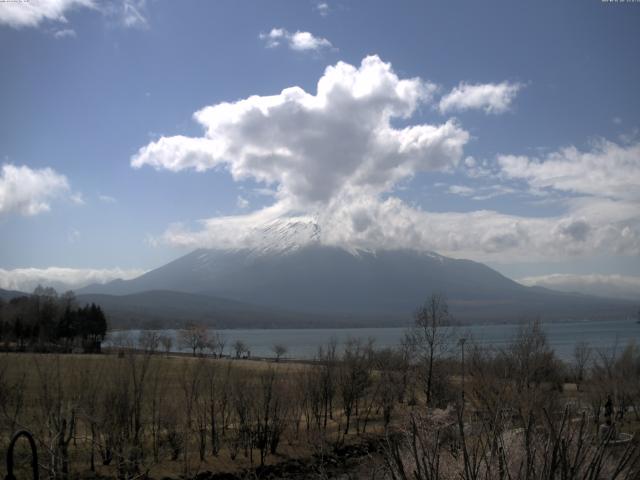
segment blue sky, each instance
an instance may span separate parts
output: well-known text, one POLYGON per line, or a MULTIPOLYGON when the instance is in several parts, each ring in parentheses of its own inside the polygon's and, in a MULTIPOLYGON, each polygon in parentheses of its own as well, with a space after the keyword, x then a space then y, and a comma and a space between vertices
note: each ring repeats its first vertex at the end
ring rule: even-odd
POLYGON ((465 1, 151 1, 34 0, 0 5, 0 288, 51 277, 73 285, 149 270, 200 246, 224 248, 255 243, 255 229, 272 222, 305 221, 320 225, 323 242, 353 248, 417 248, 485 262, 512 277, 546 285, 587 291, 605 283, 640 298, 640 61, 640 4, 594 0, 557 2, 465 1), (201 122, 193 114, 229 101, 228 110, 217 109, 201 122), (322 78, 329 86, 324 97, 316 90, 322 78), (288 87, 299 87, 295 97, 280 93, 288 87))

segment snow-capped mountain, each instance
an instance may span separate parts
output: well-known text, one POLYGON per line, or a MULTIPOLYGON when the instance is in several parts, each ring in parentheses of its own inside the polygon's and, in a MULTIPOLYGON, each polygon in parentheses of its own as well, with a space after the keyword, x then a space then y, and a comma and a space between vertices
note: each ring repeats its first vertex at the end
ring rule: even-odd
POLYGON ((302 247, 319 243, 321 239, 321 230, 319 225, 313 217, 297 217, 285 219, 277 219, 260 226, 256 230, 256 235, 260 239, 252 249, 255 254, 263 254, 279 252, 281 253, 294 251, 302 247))

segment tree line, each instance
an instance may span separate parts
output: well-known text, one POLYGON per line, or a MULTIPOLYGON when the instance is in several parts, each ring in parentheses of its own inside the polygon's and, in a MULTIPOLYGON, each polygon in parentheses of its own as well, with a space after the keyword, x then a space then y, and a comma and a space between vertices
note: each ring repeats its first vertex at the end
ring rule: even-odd
POLYGON ((86 352, 99 352, 107 331, 107 319, 101 307, 93 303, 83 306, 78 306, 75 296, 71 290, 59 296, 55 289, 38 286, 31 295, 19 296, 6 301, 0 300, 0 341, 5 350, 69 352, 76 348, 86 352))

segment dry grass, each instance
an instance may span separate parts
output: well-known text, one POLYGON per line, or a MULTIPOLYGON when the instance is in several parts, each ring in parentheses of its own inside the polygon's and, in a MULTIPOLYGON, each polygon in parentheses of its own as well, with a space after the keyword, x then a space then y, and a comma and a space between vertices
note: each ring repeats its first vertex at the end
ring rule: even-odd
MULTIPOLYGON (((12 429, 20 425, 32 430, 41 443, 52 435, 49 423, 52 418, 46 410, 44 400, 47 395, 62 399, 56 404, 64 413, 75 407, 79 424, 69 449, 71 471, 83 477, 89 476, 90 428, 85 413, 93 406, 98 417, 108 416, 113 405, 105 403, 105 395, 119 382, 140 373, 146 358, 148 363, 143 410, 144 421, 142 446, 144 453, 139 470, 154 478, 177 477, 184 474, 186 464, 191 475, 200 471, 237 472, 259 465, 259 456, 255 448, 246 456, 240 447, 234 457, 232 447, 239 423, 237 412, 232 413, 228 425, 229 431, 217 456, 212 456, 209 445, 203 461, 198 454, 198 433, 194 425, 186 426, 185 413, 190 379, 199 371, 215 370, 219 383, 227 374, 232 382, 224 387, 231 398, 229 408, 235 409, 233 397, 240 386, 251 408, 257 409, 264 379, 273 373, 279 382, 278 396, 287 406, 286 426, 277 454, 265 457, 268 465, 292 458, 301 459, 331 448, 334 444, 357 442, 362 438, 353 431, 348 435, 344 435, 345 418, 337 391, 333 408, 333 419, 329 420, 326 431, 306 427, 303 410, 292 407, 302 399, 300 388, 306 388, 303 380, 319 366, 310 362, 276 361, 261 359, 227 359, 197 358, 182 354, 157 354, 147 357, 139 353, 121 356, 114 352, 100 355, 17 354, 13 353, 0 354, 0 400, 7 405, 11 404, 11 395, 22 394, 22 406, 16 426, 12 427, 6 410, 0 410, 0 454, 2 458, 12 429), (155 397, 166 411, 177 411, 176 427, 188 436, 188 456, 172 461, 166 446, 162 449, 159 461, 153 461, 150 431, 150 401, 155 397), (87 404, 86 395, 93 390, 100 392, 95 405, 87 404), (155 378, 161 379, 155 394, 152 386, 155 378), (299 432, 294 427, 296 417, 300 422, 299 432), (61 396, 55 392, 59 387, 61 396)), ((404 403, 394 405, 392 426, 401 426, 412 411, 425 412, 424 396, 418 386, 416 393, 419 406, 411 407, 404 403)), ((586 394, 567 382, 559 395, 559 406, 568 403, 587 405, 586 394)), ((465 382, 469 415, 473 409, 474 389, 487 387, 468 373, 465 382)), ((384 429, 382 413, 374 407, 367 425, 368 434, 381 434, 384 429)), ((367 395, 375 395, 376 388, 384 382, 384 371, 371 369, 367 395)), ((630 413, 621 427, 624 432, 640 432, 640 422, 630 413)), ((117 474, 114 463, 105 467, 96 456, 96 474, 113 477, 117 474)), ((462 378, 456 374, 448 375, 448 382, 457 396, 462 385, 462 378)), ((42 462, 48 462, 45 445, 40 443, 42 462)), ((252 414, 254 419, 260 419, 256 409, 252 414)), ((208 395, 204 389, 198 395, 208 395)), ((106 422, 100 428, 109 429, 106 422)), ((5 475, 1 465, 0 475, 5 475)))
MULTIPOLYGON (((141 363, 144 356, 140 354, 120 356, 114 353, 98 355, 6 353, 0 355, 0 383, 19 388, 22 395, 22 408, 15 426, 31 430, 38 440, 41 460, 47 462, 45 439, 52 436, 47 423, 50 419, 43 408, 45 389, 54 390, 59 387, 54 377, 60 372, 60 386, 63 398, 61 408, 75 408, 78 422, 69 450, 71 471, 83 476, 94 475, 88 470, 91 440, 90 428, 82 413, 86 408, 81 397, 90 389, 107 387, 130 374, 132 358, 141 363)), ((276 362, 263 359, 220 359, 175 355, 154 354, 150 360, 144 410, 149 415, 152 376, 161 374, 162 382, 158 395, 165 408, 177 411, 181 417, 177 422, 180 427, 184 422, 186 380, 196 369, 213 366, 221 377, 226 371, 232 371, 233 381, 246 382, 249 389, 259 388, 260 377, 272 371, 285 382, 285 388, 292 389, 283 395, 283 399, 291 402, 296 401, 295 383, 304 373, 314 367, 311 363, 284 361, 276 362)), ((276 455, 268 455, 265 464, 273 464, 289 458, 308 458, 336 440, 350 442, 356 438, 355 433, 345 437, 341 433, 344 423, 341 412, 336 411, 325 432, 306 431, 303 420, 299 432, 295 433, 291 417, 276 455)), ((189 431, 189 471, 237 472, 259 465, 259 456, 255 449, 247 458, 241 448, 233 459, 230 436, 225 440, 217 456, 212 456, 208 445, 205 460, 200 460, 197 448, 197 432, 189 431)), ((184 472, 185 459, 183 455, 173 462, 165 449, 158 462, 152 461, 149 426, 145 425, 144 458, 139 469, 154 478, 177 477, 184 472)), ((4 418, 0 438, 0 454, 3 458, 11 432, 10 421, 4 418)), ((96 474, 116 477, 115 461, 107 466, 101 464, 100 457, 96 454, 96 474)), ((369 421, 368 432, 380 431, 382 423, 378 415, 369 421)), ((233 431, 237 419, 232 419, 228 427, 233 431)), ((24 456, 23 463, 28 465, 28 457, 24 456)), ((6 475, 2 464, 0 475, 6 475)), ((105 405, 94 405, 98 410, 105 405)))

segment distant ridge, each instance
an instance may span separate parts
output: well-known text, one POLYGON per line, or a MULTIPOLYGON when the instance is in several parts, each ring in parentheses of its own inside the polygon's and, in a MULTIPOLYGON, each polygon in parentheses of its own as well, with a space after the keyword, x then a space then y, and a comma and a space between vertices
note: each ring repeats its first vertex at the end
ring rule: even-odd
POLYGON ((0 289, 0 298, 5 301, 9 301, 13 298, 27 295, 29 294, 20 291, 0 289))
MULTIPOLYGON (((256 310, 269 313, 273 326, 305 324, 326 322, 333 324, 339 319, 374 324, 403 324, 410 320, 413 311, 431 292, 442 292, 447 296, 452 314, 462 322, 506 322, 538 317, 544 320, 595 319, 623 318, 636 312, 633 302, 575 294, 562 293, 538 287, 526 287, 477 262, 450 258, 433 253, 422 253, 408 250, 352 251, 311 242, 295 248, 273 249, 197 250, 134 279, 89 286, 76 292, 84 299, 87 294, 128 295, 145 293, 150 297, 165 295, 167 291, 198 296, 178 300, 194 303, 188 310, 193 318, 202 318, 202 312, 213 308, 213 304, 206 304, 202 297, 215 298, 217 302, 233 302, 238 324, 246 325, 252 322, 240 321, 240 313, 255 315, 256 310)), ((138 311, 153 315, 155 301, 148 301, 138 311)), ((114 298, 106 299, 115 311, 118 301, 114 298)), ((169 312, 171 304, 164 307, 169 312)))
POLYGON ((320 315, 268 308, 210 296, 171 291, 154 290, 127 295, 86 294, 77 295, 79 304, 94 303, 101 305, 107 314, 111 328, 145 328, 149 329, 180 328, 190 323, 194 323, 229 329, 238 328, 331 328, 398 325, 398 319, 367 317, 352 315, 320 315))

